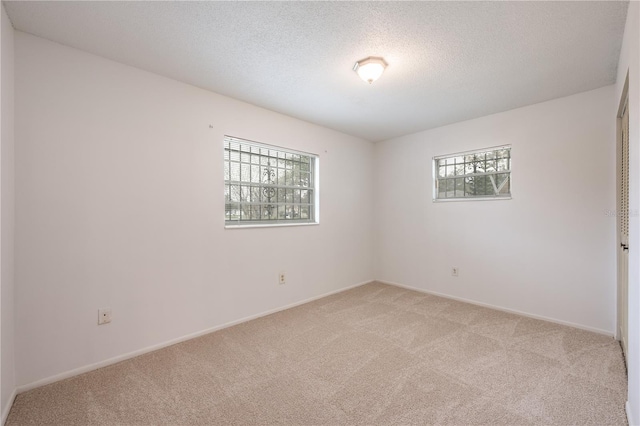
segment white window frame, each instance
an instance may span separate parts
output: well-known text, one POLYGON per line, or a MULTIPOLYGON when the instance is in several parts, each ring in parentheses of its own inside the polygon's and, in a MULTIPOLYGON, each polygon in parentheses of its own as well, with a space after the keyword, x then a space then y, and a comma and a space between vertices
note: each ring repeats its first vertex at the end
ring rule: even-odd
POLYGON ((485 148, 443 155, 433 157, 432 166, 433 194, 433 202, 475 201, 508 200, 512 199, 512 192, 513 188, 512 179, 512 149, 511 145, 503 145, 499 146, 485 148), (468 196, 443 198, 439 198, 439 182, 452 179, 451 177, 440 178, 438 174, 438 169, 440 160, 444 160, 481 153, 485 153, 505 149, 509 150, 509 166, 508 170, 471 174, 465 173, 460 175, 456 175, 454 179, 479 176, 490 176, 492 184, 496 193, 494 195, 476 196, 468 196), (493 176, 497 174, 503 174, 508 173, 508 177, 503 183, 504 186, 508 181, 509 189, 509 194, 500 195, 499 193, 503 186, 497 187, 493 176))
MULTIPOLYGON (((314 225, 319 224, 319 155, 249 140, 225 134, 223 139, 225 228, 235 228, 314 225), (283 184, 278 182, 287 171, 294 169, 293 164, 297 163, 302 168, 305 160, 309 160, 308 175, 309 181, 307 185, 287 184, 289 176, 283 184), (257 206, 261 218, 243 218, 245 211, 242 207, 257 206), (286 216, 291 212, 299 213, 308 206, 309 217, 304 219, 286 216), (279 191, 293 191, 293 200, 278 201, 279 191), (238 219, 229 219, 228 205, 238 206, 238 219), (231 180, 232 163, 238 164, 239 180, 231 180), (238 144, 239 153, 234 160, 229 148, 231 143, 238 144), (263 201, 268 191, 275 192, 275 200, 263 201), (309 197, 309 203, 302 202, 302 196, 306 190, 309 197), (259 200, 251 202, 249 193, 258 194, 259 200), (248 179, 243 176, 242 170, 250 170, 248 179), (267 215, 273 215, 275 210, 275 218, 266 219, 267 215), (294 161, 298 155, 304 161, 294 161), (258 169, 258 177, 251 177, 258 169), (279 218, 282 209, 286 214, 279 218), (270 164, 264 164, 265 157, 270 164), (260 163, 254 163, 256 157, 260 163), (245 161, 248 156, 249 162, 245 161), (265 182, 265 178, 270 180, 265 182)), ((307 171, 298 170, 301 176, 307 171)), ((301 178, 300 183, 304 182, 301 178)))

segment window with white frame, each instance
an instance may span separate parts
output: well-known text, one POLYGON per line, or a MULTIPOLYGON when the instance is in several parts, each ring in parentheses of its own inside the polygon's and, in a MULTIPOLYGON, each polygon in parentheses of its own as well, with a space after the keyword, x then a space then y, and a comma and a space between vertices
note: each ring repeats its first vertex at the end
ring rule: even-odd
POLYGON ((433 161, 434 173, 434 201, 469 199, 507 199, 511 197, 511 146, 506 146, 499 147, 442 156, 434 157, 433 161))
POLYGON ((225 204, 225 224, 229 226, 240 225, 304 224, 317 223, 317 171, 318 159, 316 155, 305 153, 245 140, 225 135, 224 140, 225 204))

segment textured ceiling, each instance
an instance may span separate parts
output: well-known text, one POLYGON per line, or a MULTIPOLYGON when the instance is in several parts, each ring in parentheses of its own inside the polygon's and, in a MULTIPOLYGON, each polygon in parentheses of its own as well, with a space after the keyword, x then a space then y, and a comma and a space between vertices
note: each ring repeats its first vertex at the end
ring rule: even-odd
POLYGON ((614 1, 592 2, 143 2, 4 2, 14 28, 241 100, 366 139, 377 141, 576 93, 614 83, 628 3, 614 1), (361 81, 351 69, 355 61, 368 56, 383 56, 390 65, 380 79, 371 86, 361 81))

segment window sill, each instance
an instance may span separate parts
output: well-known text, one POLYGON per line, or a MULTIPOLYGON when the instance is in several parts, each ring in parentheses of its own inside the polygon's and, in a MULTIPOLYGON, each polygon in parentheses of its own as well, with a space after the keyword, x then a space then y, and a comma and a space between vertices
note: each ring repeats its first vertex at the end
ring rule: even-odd
POLYGON ((225 224, 224 229, 235 229, 258 228, 264 228, 281 227, 304 226, 310 226, 319 225, 319 222, 313 222, 311 223, 285 223, 263 224, 259 223, 251 224, 237 224, 239 225, 233 224, 234 225, 229 224, 225 224))
POLYGON ((481 198, 483 197, 477 198, 463 198, 441 199, 433 199, 433 202, 436 203, 460 202, 469 201, 493 201, 510 200, 513 198, 510 196, 508 197, 489 197, 481 198))

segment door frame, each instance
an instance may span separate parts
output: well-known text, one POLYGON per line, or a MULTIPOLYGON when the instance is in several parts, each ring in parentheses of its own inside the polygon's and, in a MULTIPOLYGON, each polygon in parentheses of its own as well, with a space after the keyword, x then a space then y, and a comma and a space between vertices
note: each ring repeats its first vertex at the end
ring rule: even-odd
POLYGON ((629 73, 627 71, 625 82, 622 92, 616 117, 616 213, 616 278, 616 323, 615 338, 621 342, 626 357, 626 345, 628 341, 628 261, 629 252, 624 253, 621 247, 622 242, 621 237, 621 184, 620 167, 622 148, 622 138, 623 116, 625 108, 629 109, 628 99, 629 73), (626 331, 627 336, 623 336, 623 326, 626 331), (627 288, 622 288, 625 283, 627 288), (624 261, 624 256, 628 258, 624 261), (623 280, 623 274, 626 276, 623 280), (623 270, 623 266, 627 266, 623 270))

